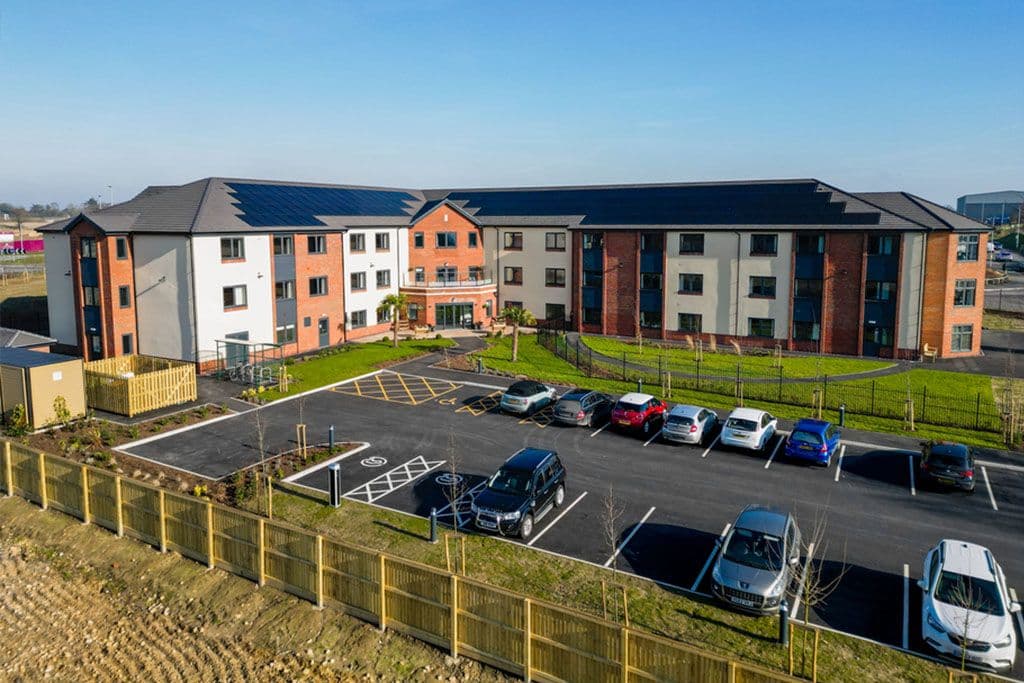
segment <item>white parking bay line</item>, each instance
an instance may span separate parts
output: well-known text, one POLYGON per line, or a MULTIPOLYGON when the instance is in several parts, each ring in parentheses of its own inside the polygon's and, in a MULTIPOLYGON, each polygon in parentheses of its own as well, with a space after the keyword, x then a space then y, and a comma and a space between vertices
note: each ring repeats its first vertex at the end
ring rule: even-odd
POLYGON ((420 477, 430 471, 446 463, 442 461, 427 461, 421 456, 417 456, 370 481, 351 490, 342 496, 347 499, 371 503, 420 477))
POLYGON ((909 643, 909 564, 903 564, 903 601, 902 624, 902 647, 904 650, 908 649, 909 643))
POLYGON ((807 555, 800 581, 799 591, 795 598, 794 603, 790 611, 790 613, 794 615, 798 614, 800 603, 804 593, 806 584, 808 571, 807 569, 812 561, 813 555, 815 548, 815 542, 808 543, 807 555))
POLYGON ((654 441, 661 435, 662 431, 663 430, 658 430, 654 435, 643 444, 644 447, 648 446, 648 445, 654 441))
POLYGON ((711 451, 718 443, 720 439, 720 433, 710 444, 703 452, 701 456, 702 458, 706 458, 711 451))
POLYGON ((611 564, 633 537, 639 529, 646 521, 655 510, 656 508, 652 506, 640 521, 634 527, 608 560, 604 563, 604 567, 610 566, 611 564))
POLYGON ((611 425, 610 421, 595 431, 590 434, 590 437, 593 437, 597 435, 606 429, 611 425))
POLYGON ((715 557, 719 551, 721 543, 731 527, 731 523, 727 523, 719 537, 716 540, 715 545, 697 577, 690 588, 690 592, 696 592, 703 578, 715 557))
POLYGON ((908 468, 910 480, 910 491, 912 496, 916 496, 916 492, 914 466, 914 455, 908 455, 908 468))
POLYGON ((588 492, 584 491, 557 516, 542 530, 531 539, 526 545, 531 546, 536 542, 578 503, 586 496, 588 492))
POLYGON ((785 438, 780 438, 777 443, 763 469, 768 469, 770 466, 781 446, 785 438))
MULTIPOLYGON (((1022 634, 1024 634, 1024 615, 1020 610, 1016 614, 1018 625, 1022 634)), ((1019 602, 1017 594, 1014 588, 1010 587, 1009 590, 1012 601, 1019 602)))
POLYGON ((981 466, 981 471, 983 476, 990 501, 993 510, 998 511, 998 507, 991 487, 987 470, 985 466, 981 466))
POLYGON ((840 447, 836 470, 834 479, 835 483, 839 481, 841 474, 843 456, 845 455, 846 445, 844 442, 840 447))

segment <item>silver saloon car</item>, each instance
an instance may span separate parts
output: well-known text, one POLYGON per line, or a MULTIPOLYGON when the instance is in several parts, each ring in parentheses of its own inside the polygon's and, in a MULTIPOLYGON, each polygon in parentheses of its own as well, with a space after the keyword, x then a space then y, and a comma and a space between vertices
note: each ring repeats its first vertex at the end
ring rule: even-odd
POLYGON ((523 415, 529 415, 545 407, 554 401, 556 396, 556 390, 541 383, 530 380, 524 380, 513 383, 503 394, 500 400, 500 409, 505 412, 523 415))
POLYGON ((677 405, 666 414, 665 421, 662 431, 662 438, 668 441, 704 445, 709 443, 718 427, 719 422, 717 414, 712 409, 689 405, 677 405))
POLYGON ((751 505, 744 509, 735 521, 723 542, 712 572, 712 592, 718 599, 737 609, 756 614, 768 614, 777 612, 782 600, 800 573, 801 536, 792 514, 773 508, 751 505))

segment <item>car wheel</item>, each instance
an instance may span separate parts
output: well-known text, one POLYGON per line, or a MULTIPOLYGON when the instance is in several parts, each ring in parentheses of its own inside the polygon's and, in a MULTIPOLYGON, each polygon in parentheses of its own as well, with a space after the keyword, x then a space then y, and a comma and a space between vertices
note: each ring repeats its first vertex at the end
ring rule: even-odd
POLYGON ((556 507, 560 507, 563 505, 565 497, 565 491, 563 485, 559 485, 556 490, 554 498, 554 504, 556 507))
POLYGON ((521 539, 526 540, 532 535, 533 527, 533 520, 532 515, 527 514, 524 518, 520 526, 519 535, 521 539))

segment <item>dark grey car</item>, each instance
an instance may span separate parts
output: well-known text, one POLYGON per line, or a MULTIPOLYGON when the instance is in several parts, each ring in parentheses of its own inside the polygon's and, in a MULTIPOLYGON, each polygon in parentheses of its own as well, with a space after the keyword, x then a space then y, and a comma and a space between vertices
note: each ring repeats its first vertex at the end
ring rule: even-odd
POLYGON ((577 426, 591 426, 604 424, 609 420, 611 411, 614 406, 614 400, 606 394, 586 389, 578 388, 568 392, 561 397, 556 404, 553 411, 554 418, 560 423, 577 426))
POLYGON ((717 598, 737 609, 757 614, 777 613, 781 601, 800 574, 801 536, 795 520, 790 513, 774 508, 750 505, 740 513, 724 540, 712 572, 712 591, 717 598))

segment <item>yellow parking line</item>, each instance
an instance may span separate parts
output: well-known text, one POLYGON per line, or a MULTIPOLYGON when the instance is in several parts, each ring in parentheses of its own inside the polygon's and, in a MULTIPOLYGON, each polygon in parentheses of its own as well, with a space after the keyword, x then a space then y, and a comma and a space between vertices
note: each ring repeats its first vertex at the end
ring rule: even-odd
POLYGON ((357 393, 358 396, 362 396, 362 392, 361 387, 360 385, 362 380, 356 380, 354 383, 357 393))
POLYGON ((428 381, 426 377, 419 377, 425 386, 427 390, 431 393, 432 397, 436 397, 437 395, 428 381))
POLYGON ((402 385, 409 399, 415 406, 418 402, 405 382, 401 374, 394 375, 402 385))
POLYGON ((380 388, 384 400, 390 400, 390 399, 379 374, 375 376, 376 380, 380 388))

